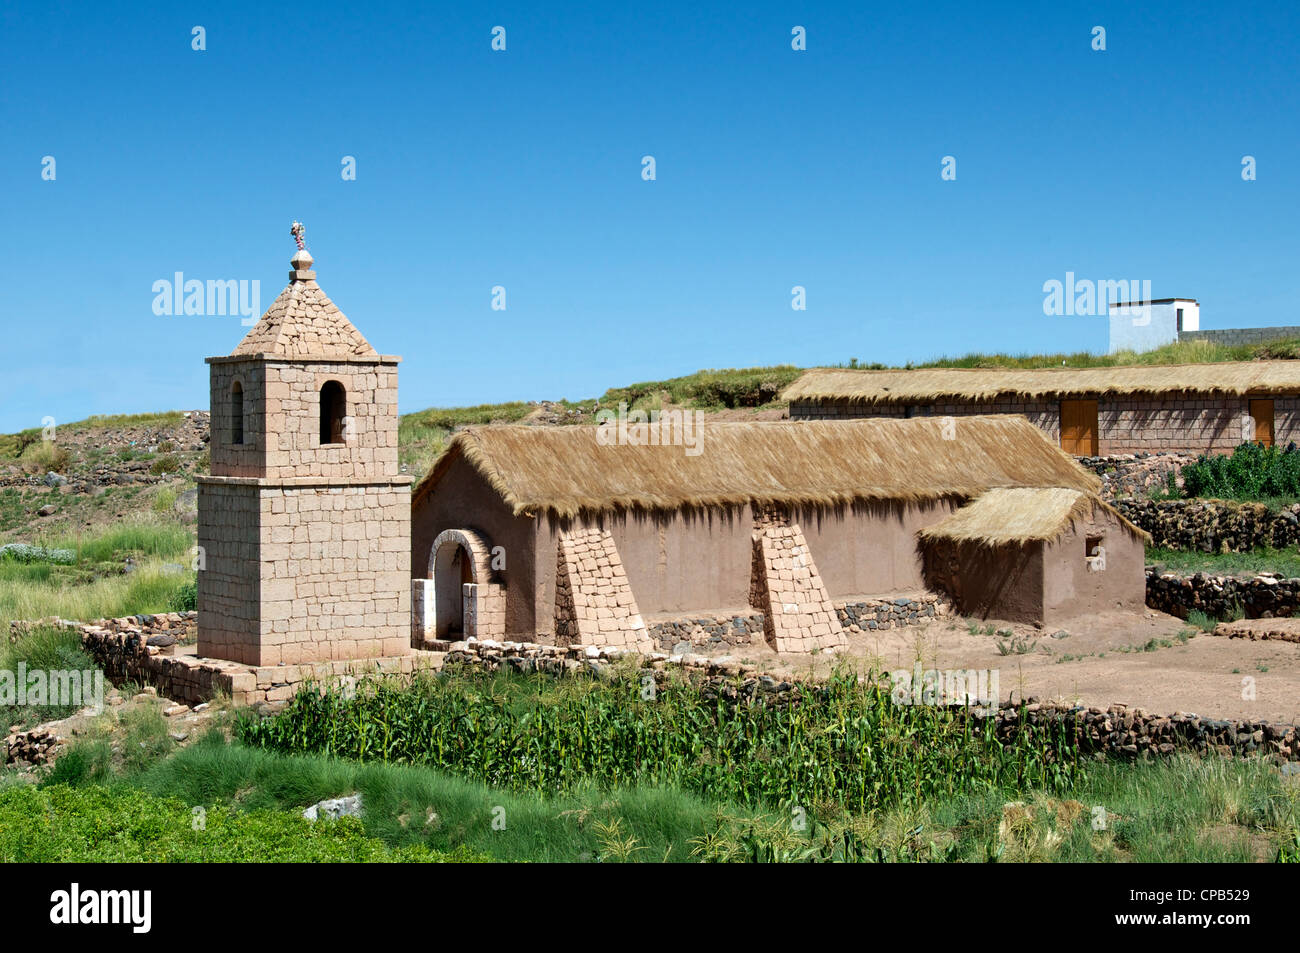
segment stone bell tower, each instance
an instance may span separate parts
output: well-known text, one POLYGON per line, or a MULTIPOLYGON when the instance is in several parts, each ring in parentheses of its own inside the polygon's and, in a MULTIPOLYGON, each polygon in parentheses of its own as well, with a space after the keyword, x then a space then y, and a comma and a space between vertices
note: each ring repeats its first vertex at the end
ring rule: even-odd
POLYGON ((292 259, 288 285, 230 356, 209 358, 211 387, 211 475, 198 480, 198 538, 201 562, 198 577, 198 655, 266 666, 270 665, 400 655, 410 651, 410 477, 398 473, 397 356, 380 356, 318 286, 299 223, 294 224, 298 250, 292 259))

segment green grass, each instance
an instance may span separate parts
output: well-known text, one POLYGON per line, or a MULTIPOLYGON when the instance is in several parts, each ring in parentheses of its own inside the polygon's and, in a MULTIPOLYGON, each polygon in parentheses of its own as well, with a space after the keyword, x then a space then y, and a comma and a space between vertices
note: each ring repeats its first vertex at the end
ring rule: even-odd
POLYGON ((701 409, 759 408, 774 403, 782 390, 800 376, 802 369, 791 365, 738 369, 701 370, 689 375, 656 381, 647 381, 607 390, 600 400, 602 408, 615 409, 623 401, 631 408, 647 410, 658 409, 665 394, 673 405, 701 409))
MULTIPOLYGON (((1296 842, 1298 786, 1282 782, 1275 767, 1262 762, 1185 756, 1153 763, 1098 762, 1067 791, 989 789, 973 793, 934 796, 904 804, 853 811, 830 799, 793 798, 798 806, 740 807, 714 795, 647 784, 610 787, 584 786, 568 792, 504 790, 433 768, 403 764, 363 763, 317 755, 288 755, 231 743, 213 731, 192 746, 173 752, 161 747, 114 773, 101 741, 79 741, 59 762, 48 784, 117 793, 132 787, 149 796, 212 810, 217 804, 256 817, 296 817, 304 807, 326 798, 362 793, 364 834, 394 849, 424 848, 437 852, 462 851, 503 861, 534 862, 842 859, 857 860, 1236 862, 1273 858, 1296 842), (1029 804, 1032 816, 1007 805, 1015 800, 1029 804), (1002 823, 1018 815, 1023 823, 1002 823)), ((139 729, 123 747, 132 748, 150 732, 139 729)), ((63 849, 68 860, 81 858, 70 839, 63 849)), ((97 846, 89 839, 85 849, 93 859, 97 846)))
POLYGON ((264 811, 235 812, 224 805, 212 804, 198 817, 192 804, 173 798, 161 798, 127 787, 12 786, 0 789, 0 863, 97 862, 142 862, 165 863, 198 862, 432 862, 480 859, 465 851, 449 856, 418 845, 394 849, 366 833, 362 824, 351 818, 313 823, 291 813, 264 811))
POLYGON ((138 428, 168 428, 180 425, 185 419, 183 411, 166 411, 164 412, 118 415, 93 415, 83 420, 62 425, 61 428, 78 431, 82 430, 138 428))
MULTIPOLYGON (((0 670, 17 673, 19 664, 24 662, 27 671, 93 671, 93 661, 81 649, 79 636, 71 631, 50 627, 34 629, 16 643, 9 643, 6 632, 0 645, 0 670)), ((35 705, 0 705, 0 732, 16 724, 28 727, 73 714, 80 706, 35 705)))
POLYGON ((6 629, 11 619, 33 620, 53 616, 79 620, 173 611, 188 601, 187 591, 194 584, 194 573, 189 570, 193 532, 176 522, 141 520, 121 523, 97 534, 50 540, 46 546, 73 549, 77 560, 72 566, 53 566, 46 564, 24 564, 8 560, 0 561, 0 625, 6 629), (127 555, 137 560, 134 572, 122 572, 127 555), (165 572, 162 565, 168 562, 186 567, 179 573, 165 572))
POLYGON ((1277 572, 1288 578, 1300 577, 1300 550, 1286 549, 1261 548, 1245 553, 1210 553, 1152 548, 1146 550, 1146 563, 1156 566, 1159 570, 1185 574, 1200 572, 1218 575, 1251 575, 1261 572, 1277 572))
POLYGON ((1263 359, 1294 359, 1300 357, 1300 339, 1288 339, 1259 345, 1224 345, 1199 340, 1176 342, 1142 353, 1123 351, 1112 354, 1098 354, 1087 352, 1028 355, 985 354, 979 353, 956 357, 942 357, 924 362, 908 363, 906 367, 1010 368, 1027 369, 1067 366, 1074 367, 1146 366, 1191 363, 1209 363, 1263 359))

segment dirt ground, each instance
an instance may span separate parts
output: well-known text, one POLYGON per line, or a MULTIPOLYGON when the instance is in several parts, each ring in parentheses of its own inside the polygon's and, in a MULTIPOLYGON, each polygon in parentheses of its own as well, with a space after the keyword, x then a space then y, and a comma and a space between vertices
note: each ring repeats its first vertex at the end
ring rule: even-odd
POLYGON ((923 669, 997 670, 1001 699, 1063 700, 1104 708, 1116 703, 1164 714, 1185 712, 1207 717, 1300 723, 1300 644, 1275 640, 1256 641, 1207 634, 1174 617, 1149 610, 1141 614, 1117 613, 1083 617, 1045 628, 980 619, 974 635, 966 619, 949 616, 922 625, 850 634, 847 652, 808 660, 776 655, 765 644, 707 653, 751 661, 776 674, 826 673, 838 658, 864 669, 874 665, 884 670, 912 669, 919 658, 923 669))

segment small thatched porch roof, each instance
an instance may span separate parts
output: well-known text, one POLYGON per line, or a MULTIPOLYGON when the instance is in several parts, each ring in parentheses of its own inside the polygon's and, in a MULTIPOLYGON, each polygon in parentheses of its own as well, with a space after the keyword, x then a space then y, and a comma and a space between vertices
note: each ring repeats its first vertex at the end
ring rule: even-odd
POLYGON ((940 522, 921 531, 921 539, 960 542, 972 542, 990 547, 1014 543, 1045 542, 1059 538, 1076 519, 1088 519, 1098 510, 1110 513, 1130 534, 1149 543, 1150 537, 1116 510, 1091 493, 1061 487, 1039 488, 1000 488, 990 489, 940 522))

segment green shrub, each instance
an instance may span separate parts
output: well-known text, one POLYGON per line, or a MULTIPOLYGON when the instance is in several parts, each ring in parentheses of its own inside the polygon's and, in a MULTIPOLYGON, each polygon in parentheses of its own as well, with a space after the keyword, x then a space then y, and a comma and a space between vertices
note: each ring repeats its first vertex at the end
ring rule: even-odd
POLYGON ((176 612, 197 611, 197 584, 194 579, 183 583, 180 588, 173 592, 169 600, 169 611, 176 612))
POLYGON ((23 543, 11 543, 0 547, 0 560, 7 560, 26 564, 43 563, 58 565, 72 565, 76 560, 76 553, 70 549, 55 549, 23 543))
POLYGON ((154 475, 159 475, 177 472, 181 466, 179 458, 174 453, 166 453, 154 460, 150 467, 150 473, 154 475))
POLYGON ((159 798, 128 787, 15 786, 0 790, 0 863, 59 862, 314 862, 435 862, 480 860, 465 850, 448 855, 417 844, 392 849, 366 833, 361 821, 347 817, 334 821, 309 822, 294 812, 253 811, 241 814, 222 804, 188 805, 179 799, 159 798))
POLYGON ((1192 497, 1250 500, 1300 496, 1300 452, 1293 448, 1265 447, 1258 443, 1243 443, 1230 455, 1202 455, 1182 470, 1185 496, 1192 497))

